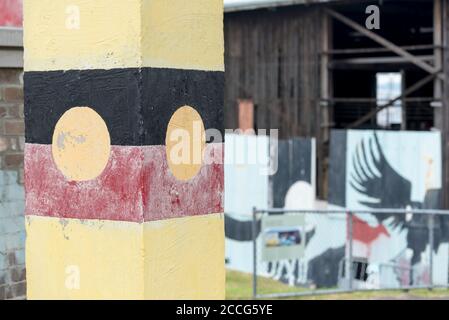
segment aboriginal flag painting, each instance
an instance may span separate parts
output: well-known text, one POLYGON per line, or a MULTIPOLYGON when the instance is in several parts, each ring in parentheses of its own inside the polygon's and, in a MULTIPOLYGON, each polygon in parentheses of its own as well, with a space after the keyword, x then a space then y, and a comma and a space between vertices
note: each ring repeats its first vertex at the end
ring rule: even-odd
POLYGON ((26 160, 25 161, 28 299, 101 299, 224 298, 224 232, 223 209, 224 186, 223 167, 223 141, 207 139, 209 129, 223 135, 223 94, 224 76, 223 47, 223 3, 218 0, 99 0, 93 1, 71 0, 24 0, 26 160))

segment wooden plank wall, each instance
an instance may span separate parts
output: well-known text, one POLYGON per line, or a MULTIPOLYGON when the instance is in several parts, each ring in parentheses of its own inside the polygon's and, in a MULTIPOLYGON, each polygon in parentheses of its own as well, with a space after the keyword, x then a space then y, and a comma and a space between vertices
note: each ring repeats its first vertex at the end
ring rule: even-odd
POLYGON ((275 10, 259 10, 225 14, 225 79, 225 127, 234 129, 238 127, 237 99, 252 99, 255 105, 255 124, 257 128, 268 129, 279 128, 280 138, 298 137, 316 137, 317 149, 318 194, 324 197, 326 184, 325 171, 325 149, 322 141, 327 135, 321 125, 329 120, 321 118, 326 115, 327 110, 320 111, 320 56, 322 45, 324 13, 317 6, 279 8, 275 10))
POLYGON ((230 13, 225 15, 225 54, 226 74, 225 97, 225 122, 226 128, 237 128, 237 118, 236 107, 238 98, 252 99, 256 107, 256 123, 258 128, 279 128, 281 137, 286 138, 297 136, 315 136, 319 125, 319 115, 318 111, 321 33, 321 13, 317 7, 289 7, 288 9, 266 10, 258 10, 250 12, 230 13))

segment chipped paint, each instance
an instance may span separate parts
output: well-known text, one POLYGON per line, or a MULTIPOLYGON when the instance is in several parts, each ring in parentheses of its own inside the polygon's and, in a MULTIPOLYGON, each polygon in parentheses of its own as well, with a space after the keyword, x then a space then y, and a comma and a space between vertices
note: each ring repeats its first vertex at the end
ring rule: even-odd
POLYGON ((24 23, 25 71, 88 69, 95 67, 105 69, 141 66, 140 34, 140 8, 141 0, 114 1, 106 0, 87 1, 83 0, 24 0, 24 23), (77 7, 79 14, 79 26, 68 27, 67 22, 72 16, 66 11, 77 7))
POLYGON ((76 0, 24 0, 25 17, 24 22, 25 71, 88 69, 102 69, 150 67, 224 71, 223 8, 223 0, 197 0, 193 1, 177 0, 151 0, 98 0, 94 1, 76 0), (79 13, 75 25, 70 21, 73 11, 79 13))
POLYGON ((145 299, 225 299, 224 240, 224 223, 223 214, 211 214, 204 216, 186 217, 160 221, 148 222, 144 224, 145 270, 145 299))
MULTIPOLYGON (((27 269, 30 275, 28 297, 32 299, 153 299, 166 298, 213 299, 224 298, 224 236, 223 213, 223 143, 201 144, 204 154, 203 163, 190 170, 181 170, 169 164, 165 143, 170 120, 181 106, 191 106, 202 123, 202 132, 211 127, 223 132, 223 88, 224 84, 223 41, 223 9, 221 0, 128 0, 59 0, 26 0, 24 33, 25 55, 25 102, 24 111, 26 127, 25 172, 27 231, 27 269), (68 116, 75 109, 76 116, 68 116)), ((201 134, 192 141, 203 140, 201 134)))
POLYGON ((55 164, 68 180, 81 181, 92 180, 101 174, 105 168, 109 160, 110 152, 110 138, 107 126, 101 117, 92 109, 88 107, 74 107, 65 112, 57 123, 53 134, 52 153, 55 164))
POLYGON ((26 143, 51 144, 55 126, 65 112, 76 106, 87 106, 95 111, 103 119, 109 131, 112 145, 138 146, 143 145, 165 145, 167 128, 172 115, 181 107, 187 105, 195 108, 201 117, 205 129, 217 129, 224 135, 223 116, 223 103, 224 72, 143 68, 141 69, 88 70, 53 71, 49 72, 26 72, 24 76, 25 88, 25 103, 26 143), (151 88, 151 90, 142 90, 142 88, 151 88))
POLYGON ((102 220, 83 221, 76 219, 64 219, 63 224, 59 218, 27 216, 27 224, 28 290, 28 299, 207 299, 224 299, 225 272, 223 267, 224 245, 222 239, 224 235, 223 214, 212 214, 207 216, 187 217, 162 221, 148 222, 143 224, 102 220), (66 266, 75 266, 80 270, 79 287, 75 289, 66 287, 66 266))
POLYGON ((191 179, 197 175, 202 167, 206 140, 204 124, 200 115, 192 106, 183 106, 174 112, 167 126, 166 141, 166 156, 168 165, 171 172, 178 180, 186 181, 191 179))
POLYGON ((196 0, 192 1, 178 0, 165 1, 144 0, 142 3, 143 7, 142 24, 142 65, 147 66, 165 68, 188 69, 193 70, 224 71, 224 49, 223 26, 223 0, 196 0))
POLYGON ((207 144, 205 153, 209 155, 208 161, 214 163, 203 166, 197 176, 188 181, 177 180, 171 173, 166 158, 165 146, 146 146, 142 147, 112 146, 109 161, 104 170, 96 179, 85 181, 70 181, 59 171, 51 156, 51 145, 25 144, 25 184, 27 195, 25 214, 30 215, 85 219, 104 219, 118 221, 132 221, 136 222, 149 221, 192 215, 199 215, 223 211, 224 176, 223 171, 223 144, 207 144))
POLYGON ((137 223, 91 220, 87 224, 75 219, 66 219, 62 220, 57 218, 28 216, 26 225, 27 233, 26 246, 28 286, 27 291, 27 298, 32 300, 37 299, 137 299, 142 298, 143 286, 143 261, 141 257, 142 245, 142 227, 137 223), (66 287, 66 266, 76 266, 80 269, 79 289, 75 290, 66 287))

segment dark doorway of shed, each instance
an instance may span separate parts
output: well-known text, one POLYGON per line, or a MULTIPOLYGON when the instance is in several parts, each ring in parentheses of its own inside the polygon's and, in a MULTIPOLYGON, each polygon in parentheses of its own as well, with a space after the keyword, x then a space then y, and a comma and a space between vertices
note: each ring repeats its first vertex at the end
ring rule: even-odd
MULTIPOLYGON (((392 52, 366 36, 336 19, 332 19, 332 46, 329 64, 332 84, 330 89, 332 93, 330 115, 334 128, 378 129, 399 130, 431 130, 434 126, 434 109, 431 104, 435 101, 433 80, 412 93, 400 99, 387 108, 365 120, 362 118, 380 106, 397 97, 429 74, 407 59, 392 52), (392 76, 388 95, 381 87, 380 78, 387 79, 392 76), (356 123, 361 119, 361 123, 356 123)), ((370 30, 432 66, 436 66, 436 46, 434 36, 434 1, 407 0, 401 1, 384 0, 386 1, 369 1, 363 4, 345 4, 335 7, 336 11, 360 25, 364 26, 367 15, 364 8, 369 5, 377 5, 380 10, 380 30, 370 30)))

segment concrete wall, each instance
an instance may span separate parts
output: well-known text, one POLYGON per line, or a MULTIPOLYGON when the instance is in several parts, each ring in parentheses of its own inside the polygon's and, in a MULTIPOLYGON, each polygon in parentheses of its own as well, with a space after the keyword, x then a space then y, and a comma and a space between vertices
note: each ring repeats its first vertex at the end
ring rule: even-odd
POLYGON ((24 219, 23 159, 24 137, 22 69, 0 69, 0 300, 24 298, 26 290, 25 273, 25 255, 24 250, 25 242, 24 219))

